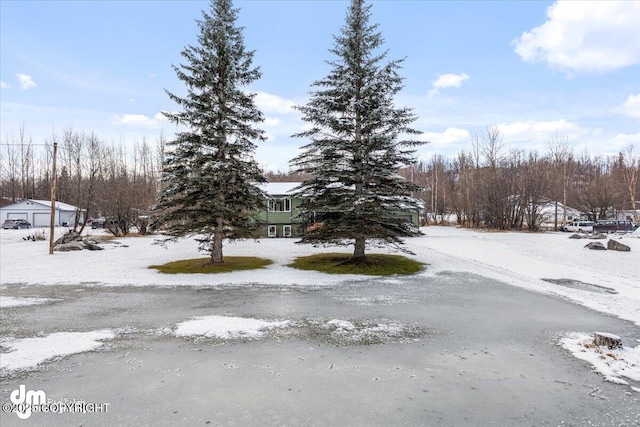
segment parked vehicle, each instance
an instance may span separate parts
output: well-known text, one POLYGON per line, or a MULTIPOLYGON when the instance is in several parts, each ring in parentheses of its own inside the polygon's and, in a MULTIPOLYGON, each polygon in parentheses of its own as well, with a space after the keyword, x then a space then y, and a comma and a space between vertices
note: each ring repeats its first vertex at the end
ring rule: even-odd
POLYGON ((596 223, 592 221, 582 220, 573 220, 562 227, 562 230, 568 232, 589 232, 589 233, 593 232, 595 227, 596 223))
POLYGON ((634 225, 631 221, 623 220, 598 220, 595 225, 594 230, 601 233, 605 233, 624 232, 622 233, 631 232, 634 230, 634 225))
POLYGON ((31 224, 25 220, 23 219, 8 219, 3 222, 2 227, 4 229, 19 229, 24 228, 28 229, 31 228, 31 224))
POLYGON ((94 229, 103 228, 105 227, 106 219, 104 218, 96 218, 91 221, 91 228, 94 229))

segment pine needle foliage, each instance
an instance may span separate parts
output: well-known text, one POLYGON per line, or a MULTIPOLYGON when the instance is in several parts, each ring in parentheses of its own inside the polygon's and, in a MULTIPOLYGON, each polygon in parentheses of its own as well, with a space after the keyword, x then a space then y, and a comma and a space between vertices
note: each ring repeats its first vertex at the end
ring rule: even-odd
POLYGON ((407 139, 421 132, 409 127, 416 117, 409 108, 396 108, 393 97, 403 88, 403 79, 399 73, 403 60, 386 61, 387 51, 381 49, 384 40, 376 24, 370 24, 371 6, 365 5, 364 0, 352 0, 340 35, 334 37, 335 45, 330 51, 336 58, 327 62, 331 68, 327 76, 315 82, 307 104, 297 107, 310 128, 293 136, 310 140, 300 155, 290 162, 295 172, 312 175, 297 188, 298 193, 307 197, 309 201, 301 207, 309 222, 322 222, 322 227, 312 227, 299 243, 343 245, 354 245, 353 262, 365 256, 365 248, 373 244, 391 246, 404 250, 402 237, 419 235, 419 231, 411 222, 399 217, 400 212, 420 209, 421 203, 410 195, 419 188, 400 177, 396 172, 402 167, 415 162, 415 147, 425 142, 407 139))
POLYGON ((163 172, 163 190, 156 208, 169 240, 197 235, 201 250, 210 251, 212 263, 223 263, 222 245, 224 239, 232 239, 254 237, 257 229, 257 213, 265 204, 264 193, 253 184, 266 182, 259 166, 253 157, 256 146, 254 141, 265 141, 264 132, 256 126, 265 119, 253 100, 256 95, 245 90, 248 85, 260 78, 260 70, 252 65, 254 52, 246 50, 241 27, 236 26, 238 11, 229 0, 211 0, 209 12, 203 11, 203 19, 197 21, 200 32, 197 45, 189 45, 181 53, 185 63, 173 67, 177 77, 186 85, 186 95, 182 96, 166 91, 169 97, 182 108, 177 112, 164 112, 165 116, 183 129, 175 134, 175 139, 168 143, 163 172))

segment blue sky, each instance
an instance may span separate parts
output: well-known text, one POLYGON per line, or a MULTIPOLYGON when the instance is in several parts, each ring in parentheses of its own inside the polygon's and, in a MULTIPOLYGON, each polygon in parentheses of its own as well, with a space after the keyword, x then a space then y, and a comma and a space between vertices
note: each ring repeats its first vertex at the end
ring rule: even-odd
MULTIPOLYGON (((372 1, 373 22, 378 23, 391 59, 406 58, 402 71, 406 85, 397 99, 399 105, 413 108, 419 118, 414 127, 425 132, 420 138, 431 142, 419 148, 418 157, 428 159, 435 154, 450 156, 470 148, 473 135, 483 136, 486 126, 500 126, 506 148, 545 152, 550 139, 560 136, 567 139, 578 155, 586 150, 593 155, 615 154, 630 144, 640 147, 640 1, 605 2, 401 1, 372 1)), ((163 89, 182 95, 185 89, 170 66, 181 61, 180 52, 186 45, 195 43, 202 9, 208 9, 208 1, 42 1, 0 0, 0 136, 4 142, 16 138, 21 128, 38 144, 68 128, 97 135, 106 141, 131 145, 144 138, 153 143, 162 132, 170 140, 176 129, 158 113, 178 108, 167 97, 163 89)), ((284 170, 305 141, 289 137, 304 125, 292 106, 306 102, 311 83, 325 76, 334 36, 343 25, 348 1, 284 1, 235 1, 240 10, 239 24, 245 27, 245 45, 256 52, 255 61, 264 76, 249 89, 258 94, 256 100, 266 117, 263 127, 270 138, 256 151, 256 159, 270 169, 284 170)))

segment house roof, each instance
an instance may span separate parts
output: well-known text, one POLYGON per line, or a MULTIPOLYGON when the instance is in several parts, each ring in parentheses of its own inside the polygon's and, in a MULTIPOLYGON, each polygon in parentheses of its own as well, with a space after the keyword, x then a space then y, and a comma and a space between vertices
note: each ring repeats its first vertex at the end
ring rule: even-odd
MULTIPOLYGON (((545 199, 544 203, 542 204, 541 211, 544 212, 555 212, 555 209, 556 205, 554 201, 549 199, 545 199)), ((578 209, 568 206, 567 206, 560 202, 557 202, 557 207, 559 211, 563 210, 568 211, 580 213, 581 211, 578 209)))
POLYGON ((271 182, 258 185, 259 188, 269 195, 293 195, 293 189, 300 185, 302 182, 271 182))
MULTIPOLYGON (((51 200, 45 200, 27 199, 14 204, 2 207, 5 209, 26 202, 31 202, 39 204, 50 209, 51 207, 51 200)), ((68 204, 60 202, 56 202, 55 205, 56 209, 63 211, 76 211, 77 209, 75 206, 68 204)))

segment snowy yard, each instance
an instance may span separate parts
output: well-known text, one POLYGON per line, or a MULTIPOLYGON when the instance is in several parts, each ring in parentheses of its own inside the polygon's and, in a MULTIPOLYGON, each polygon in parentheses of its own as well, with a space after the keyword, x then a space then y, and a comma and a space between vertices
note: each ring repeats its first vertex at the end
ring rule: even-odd
MULTIPOLYGON (((471 389, 487 385, 484 372, 494 372, 495 380, 521 381, 526 368, 547 371, 558 394, 569 384, 562 374, 588 362, 602 379, 622 389, 624 405, 637 405, 640 388, 640 349, 637 328, 640 324, 640 235, 612 236, 632 249, 628 252, 585 250, 588 239, 572 240, 567 233, 509 233, 473 231, 451 227, 424 227, 424 236, 406 240, 414 258, 428 265, 425 271, 414 276, 378 278, 323 274, 286 267, 297 256, 336 250, 296 245, 292 239, 266 239, 225 244, 225 254, 267 257, 274 262, 264 269, 212 275, 164 275, 147 266, 202 256, 192 239, 162 246, 152 237, 118 239, 123 245, 105 244, 104 251, 83 251, 48 254, 48 242, 22 240, 34 230, 3 230, 0 234, 0 313, 11 313, 0 337, 3 397, 25 378, 23 374, 42 375, 50 390, 78 387, 90 395, 92 391, 64 376, 46 380, 50 364, 61 370, 83 370, 72 358, 82 354, 102 360, 104 385, 136 367, 113 371, 107 349, 140 369, 145 365, 136 357, 159 358, 157 370, 163 369, 167 360, 178 363, 173 345, 205 347, 211 359, 232 351, 235 357, 220 363, 216 378, 231 369, 239 375, 228 387, 265 387, 265 379, 255 383, 257 357, 244 347, 260 341, 267 347, 252 347, 252 351, 270 350, 262 356, 272 376, 278 361, 286 360, 290 353, 273 356, 293 345, 296 363, 317 360, 311 371, 290 371, 316 385, 327 380, 308 375, 324 363, 312 348, 339 347, 327 369, 332 370, 351 359, 350 349, 381 343, 372 352, 383 357, 342 372, 358 385, 366 388, 361 370, 370 371, 374 381, 384 377, 379 365, 398 357, 397 348, 434 352, 431 357, 410 368, 393 365, 410 380, 432 381, 434 371, 476 375, 471 389), (591 315, 584 322, 569 309, 566 301, 636 324, 623 329, 625 349, 610 351, 589 344, 593 331, 619 322, 591 315), (452 335, 462 335, 468 343, 447 351, 452 335), (126 351, 119 348, 134 339, 142 347, 126 351), (527 338, 510 343, 513 328, 529 331, 515 334, 527 338), (37 313, 57 323, 47 323, 28 313, 37 313), (484 290, 490 281, 506 284, 484 290), (440 298, 449 311, 438 312, 440 298), (497 336, 483 335, 495 325, 497 336), (557 359, 556 348, 571 361, 557 359), (462 314, 452 315, 458 306, 464 307, 462 314), (439 342, 440 347, 431 348, 427 342, 439 342), (564 307, 560 313, 553 299, 564 307), (491 349, 492 342, 502 350, 491 349)), ((595 383, 599 376, 593 373, 582 386, 592 389, 572 393, 611 402, 595 383)), ((531 379, 520 387, 536 390, 550 384, 531 379)), ((562 412, 557 410, 537 421, 564 420, 562 412)), ((640 412, 627 412, 622 421, 639 422, 640 412)), ((98 396, 110 396, 109 385, 93 391, 98 396)), ((187 377, 194 381, 204 374, 197 369, 187 377)), ((454 383, 438 387, 457 393, 454 383)), ((442 390, 442 407, 450 401, 442 390)), ((593 415, 571 418, 585 422, 593 415)), ((471 395, 459 394, 461 400, 472 399, 471 395)), ((489 397, 509 390, 493 390, 489 397)), ((494 418, 477 418, 480 424, 494 418)))
MULTIPOLYGON (((583 248, 591 239, 572 240, 567 233, 543 233, 481 232, 451 227, 424 227, 422 237, 407 239, 407 248, 415 253, 414 259, 428 263, 428 268, 421 275, 431 276, 444 271, 471 272, 535 291, 561 296, 593 309, 620 317, 640 325, 640 234, 611 236, 632 248, 630 252, 594 251, 583 248), (569 279, 589 285, 571 287, 554 284, 541 279, 569 279)), ((0 267, 2 284, 18 283, 43 285, 86 284, 101 286, 220 286, 254 283, 283 286, 334 285, 354 278, 349 276, 330 275, 293 269, 285 266, 296 257, 330 250, 294 244, 295 239, 272 239, 252 240, 224 244, 225 255, 259 256, 274 260, 273 264, 264 269, 211 275, 164 275, 147 267, 176 260, 202 257, 194 240, 185 240, 163 246, 157 244, 157 237, 119 239, 126 247, 105 243, 105 251, 88 251, 48 254, 48 242, 25 242, 21 238, 34 230, 1 230, 0 267)), ((4 306, 18 303, 3 297, 0 302, 4 306)), ((351 252, 352 248, 330 248, 331 251, 351 252)), ((362 276, 355 279, 366 281, 370 277, 362 276)))

